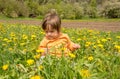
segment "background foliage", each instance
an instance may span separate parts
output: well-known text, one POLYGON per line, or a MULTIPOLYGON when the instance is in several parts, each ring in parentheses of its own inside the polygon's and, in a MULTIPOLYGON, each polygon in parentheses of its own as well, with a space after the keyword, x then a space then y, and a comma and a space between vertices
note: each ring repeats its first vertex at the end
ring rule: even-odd
POLYGON ((66 19, 73 19, 90 18, 106 17, 109 18, 120 18, 120 0, 0 0, 0 16, 5 16, 14 18, 19 17, 31 17, 42 18, 43 16, 47 11, 51 9, 55 9, 57 12, 61 17, 61 18, 66 19))

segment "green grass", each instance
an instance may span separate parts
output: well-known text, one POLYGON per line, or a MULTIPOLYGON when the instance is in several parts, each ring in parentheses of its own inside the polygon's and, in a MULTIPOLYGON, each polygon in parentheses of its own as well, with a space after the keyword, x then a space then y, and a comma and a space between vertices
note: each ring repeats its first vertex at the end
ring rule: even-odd
MULTIPOLYGON (((105 18, 84 18, 82 19, 71 20, 69 19, 61 19, 65 22, 72 22, 70 21, 75 22, 120 22, 120 18, 115 18, 111 19, 105 18)), ((35 18, 23 18, 25 17, 17 18, 9 18, 4 16, 0 16, 0 20, 41 20, 43 19, 35 18)))
POLYGON ((68 57, 64 57, 58 58, 48 55, 42 60, 42 64, 39 58, 41 53, 37 51, 40 42, 44 36, 44 34, 43 30, 39 27, 32 25, 12 24, 0 24, 0 74, 0 79, 40 79, 38 78, 45 79, 120 79, 120 31, 116 32, 104 32, 92 30, 84 29, 72 29, 62 28, 62 32, 67 33, 73 42, 77 43, 81 45, 81 48, 71 53, 74 55, 74 57, 70 55, 68 57))

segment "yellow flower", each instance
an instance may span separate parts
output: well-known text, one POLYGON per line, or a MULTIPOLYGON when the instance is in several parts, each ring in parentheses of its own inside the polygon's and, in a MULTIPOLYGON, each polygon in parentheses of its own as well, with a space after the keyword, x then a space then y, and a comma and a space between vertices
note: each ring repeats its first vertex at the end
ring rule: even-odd
POLYGON ((27 39, 28 38, 27 35, 23 34, 25 35, 22 35, 23 40, 24 39, 27 39))
POLYGON ((115 49, 120 53, 120 45, 115 45, 114 48, 115 49))
POLYGON ((7 70, 9 65, 7 64, 3 65, 2 68, 3 70, 7 70))
POLYGON ((28 65, 30 65, 34 64, 34 60, 32 59, 28 59, 27 62, 28 65))
POLYGON ((85 47, 89 47, 92 43, 90 42, 86 42, 85 47))
POLYGON ((39 53, 43 53, 45 51, 42 49, 37 49, 36 52, 39 53))
POLYGON ((93 59, 93 56, 89 56, 88 59, 90 61, 94 60, 93 59))
POLYGON ((23 52, 26 52, 27 50, 28 49, 23 49, 23 52))
POLYGON ((102 44, 98 44, 98 47, 103 48, 103 45, 102 44))
POLYGON ((112 38, 108 38, 106 39, 110 41, 111 39, 112 38))
POLYGON ((3 41, 8 41, 8 39, 6 38, 4 38, 3 41))
POLYGON ((120 50, 120 46, 119 45, 115 45, 114 48, 118 50, 120 50))
POLYGON ((81 41, 83 39, 78 38, 77 41, 81 41))
POLYGON ((100 40, 97 40, 98 45, 100 42, 100 40))
POLYGON ((90 77, 90 72, 88 70, 84 69, 83 68, 80 72, 80 74, 83 78, 87 78, 90 77))
POLYGON ((16 41, 18 39, 15 37, 14 36, 13 41, 16 41))
POLYGON ((100 41, 105 42, 107 41, 107 39, 103 39, 100 41))
POLYGON ((20 43, 21 46, 24 46, 26 44, 24 43, 20 43))
POLYGON ((39 70, 42 70, 43 68, 43 66, 41 64, 39 67, 39 70))
POLYGON ((88 30, 89 33, 95 32, 92 30, 88 30))
POLYGON ((41 32, 39 33, 44 34, 46 33, 41 31, 41 32))
POLYGON ((36 76, 33 76, 29 79, 40 79, 42 78, 38 75, 34 75, 36 76))
POLYGON ((10 51, 14 49, 13 48, 9 48, 10 51))
POLYGON ((11 37, 15 37, 15 33, 13 32, 11 32, 10 35, 11 37))
POLYGON ((31 39, 37 38, 36 37, 36 35, 31 35, 31 39))
POLYGON ((34 38, 37 36, 35 35, 30 36, 33 38, 34 38))
POLYGON ((120 39, 120 36, 116 36, 116 38, 120 39))
POLYGON ((63 51, 67 50, 67 48, 63 47, 60 49, 63 51))
POLYGON ((71 53, 69 53, 69 55, 71 58, 75 58, 76 57, 75 54, 71 53))
POLYGON ((5 42, 9 43, 13 41, 12 40, 8 40, 5 42))
POLYGON ((38 54, 34 56, 35 59, 39 59, 41 55, 39 54, 38 54))
POLYGON ((93 48, 97 48, 97 46, 93 46, 93 48))

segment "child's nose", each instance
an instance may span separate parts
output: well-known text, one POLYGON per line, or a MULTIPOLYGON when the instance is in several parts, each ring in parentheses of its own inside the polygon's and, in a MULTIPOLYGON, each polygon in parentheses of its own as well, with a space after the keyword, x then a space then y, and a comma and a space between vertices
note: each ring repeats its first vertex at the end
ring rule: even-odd
POLYGON ((47 35, 51 35, 50 31, 49 33, 48 31, 47 35))

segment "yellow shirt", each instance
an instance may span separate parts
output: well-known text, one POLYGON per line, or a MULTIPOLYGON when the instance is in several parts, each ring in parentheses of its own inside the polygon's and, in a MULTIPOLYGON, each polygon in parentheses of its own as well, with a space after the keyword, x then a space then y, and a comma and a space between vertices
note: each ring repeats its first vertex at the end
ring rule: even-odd
POLYGON ((74 44, 69 38, 67 34, 65 34, 61 33, 59 37, 55 39, 51 40, 47 39, 47 37, 44 37, 39 46, 39 50, 40 49, 48 48, 49 49, 48 53, 55 56, 60 57, 63 55, 65 56, 69 56, 68 55, 69 52, 74 50, 73 46, 74 44))

